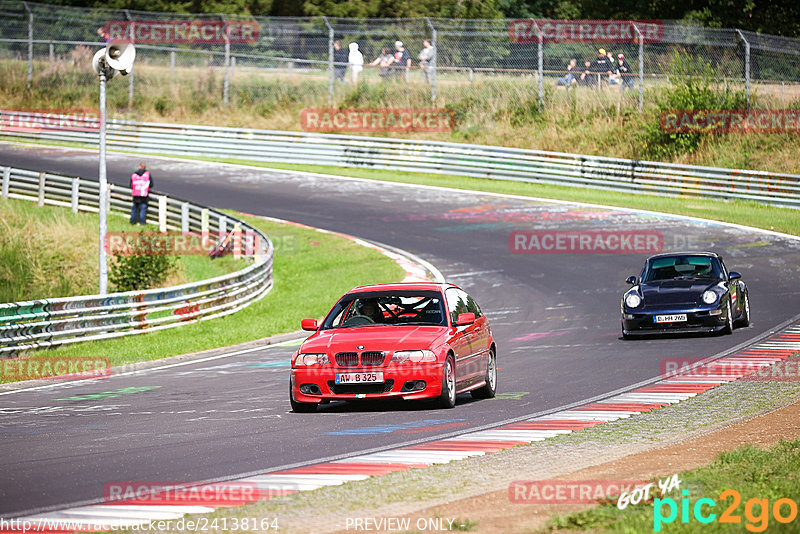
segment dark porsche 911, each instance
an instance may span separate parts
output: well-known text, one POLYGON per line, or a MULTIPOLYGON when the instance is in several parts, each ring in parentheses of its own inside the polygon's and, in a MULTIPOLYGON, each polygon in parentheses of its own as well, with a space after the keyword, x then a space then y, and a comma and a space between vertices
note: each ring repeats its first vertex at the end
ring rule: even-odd
POLYGON ((639 277, 631 276, 625 281, 633 286, 623 296, 621 304, 623 338, 638 334, 709 332, 732 333, 734 325, 749 326, 750 316, 748 289, 740 274, 726 269, 721 256, 709 252, 691 253, 661 253, 648 258, 639 277))

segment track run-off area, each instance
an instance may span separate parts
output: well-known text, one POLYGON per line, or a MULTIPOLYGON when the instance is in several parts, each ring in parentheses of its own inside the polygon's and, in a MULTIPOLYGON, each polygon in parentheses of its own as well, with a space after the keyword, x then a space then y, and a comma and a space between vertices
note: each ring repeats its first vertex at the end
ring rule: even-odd
MULTIPOLYGON (((463 394, 454 410, 437 410, 426 404, 329 404, 313 414, 292 414, 287 396, 290 356, 299 342, 233 353, 227 356, 51 387, 0 393, 0 517, 14 517, 103 500, 105 485, 121 481, 195 481, 228 479, 442 436, 553 409, 620 389, 660 375, 665 359, 701 359, 730 350, 794 317, 800 308, 800 241, 778 234, 675 216, 492 194, 146 156, 158 191, 211 206, 283 219, 391 245, 422 257, 475 297, 490 320, 498 346, 498 397, 479 402, 463 394), (752 324, 727 336, 650 338, 630 341, 620 340, 619 300, 628 275, 637 275, 647 253, 577 254, 514 253, 512 232, 529 231, 613 231, 660 235, 664 251, 709 250, 722 254, 729 269, 741 272, 750 289, 752 324)), ((90 151, 56 148, 23 148, 0 143, 0 164, 96 179, 97 155, 90 151)), ((109 181, 124 185, 143 156, 109 154, 109 181)))

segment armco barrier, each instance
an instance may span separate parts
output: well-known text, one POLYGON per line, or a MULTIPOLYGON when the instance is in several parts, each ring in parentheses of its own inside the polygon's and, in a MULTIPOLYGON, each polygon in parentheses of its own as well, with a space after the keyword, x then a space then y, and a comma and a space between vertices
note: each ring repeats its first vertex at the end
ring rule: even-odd
MULTIPOLYGON (((484 178, 595 188, 621 192, 676 196, 750 200, 785 207, 800 208, 800 175, 695 166, 469 144, 343 135, 120 121, 110 121, 108 125, 108 145, 110 149, 155 154, 225 158, 301 164, 310 164, 448 174, 484 178)), ((72 142, 96 146, 98 132, 67 130, 26 115, 24 131, 0 130, 0 136, 45 141, 72 142)), ((0 110, 0 114, 9 119, 21 113, 0 110)))
MULTIPOLYGON (((212 209, 151 192, 151 204, 159 207, 148 211, 149 222, 158 223, 163 232, 167 229, 218 234, 231 231, 241 232, 241 239, 256 247, 252 264, 237 272, 214 278, 167 288, 100 295, 80 296, 0 304, 0 357, 11 356, 22 352, 74 342, 110 338, 154 331, 230 314, 263 297, 273 286, 272 272, 273 245, 264 233, 240 220, 212 209)), ((36 201, 41 205, 45 204, 70 207, 75 211, 98 211, 99 182, 47 173, 0 166, 2 173, 2 197, 36 201)), ((109 204, 110 210, 129 214, 131 205, 130 189, 112 185, 109 204)))

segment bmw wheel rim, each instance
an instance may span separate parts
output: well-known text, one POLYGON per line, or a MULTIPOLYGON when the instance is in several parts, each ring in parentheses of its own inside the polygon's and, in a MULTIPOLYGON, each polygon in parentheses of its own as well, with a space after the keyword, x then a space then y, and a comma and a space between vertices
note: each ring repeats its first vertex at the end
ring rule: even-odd
POLYGON ((448 360, 445 370, 445 378, 448 388, 448 397, 451 403, 455 403, 455 382, 454 375, 451 362, 448 360))
POLYGON ((488 365, 488 382, 491 389, 494 390, 496 386, 496 359, 494 354, 490 353, 488 365))

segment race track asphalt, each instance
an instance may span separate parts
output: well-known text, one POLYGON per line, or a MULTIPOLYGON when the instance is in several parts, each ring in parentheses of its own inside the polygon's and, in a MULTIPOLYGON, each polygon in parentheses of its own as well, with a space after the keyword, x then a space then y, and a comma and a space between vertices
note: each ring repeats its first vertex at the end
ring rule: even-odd
MULTIPOLYGON (((160 158, 110 154, 109 180, 124 185, 141 159, 146 159, 159 191, 208 205, 281 218, 389 244, 426 258, 475 297, 490 319, 498 344, 499 396, 494 400, 476 401, 461 395, 456 409, 443 411, 419 404, 361 405, 332 404, 314 414, 293 414, 287 401, 288 359, 296 346, 277 346, 215 360, 115 377, 106 380, 0 395, 0 518, 102 498, 104 485, 114 481, 200 481, 259 471, 435 436, 562 406, 659 375, 663 359, 708 357, 751 339, 795 315, 800 308, 800 242, 773 235, 673 217, 361 180, 346 180, 262 169, 206 164, 160 158), (753 324, 728 336, 660 338, 631 341, 620 340, 619 301, 627 275, 638 274, 646 254, 512 254, 508 243, 513 230, 578 230, 661 231, 665 251, 689 248, 720 251, 730 269, 742 272, 750 288, 753 324)), ((82 150, 17 147, 0 143, 0 164, 97 178, 97 155, 82 150)))

